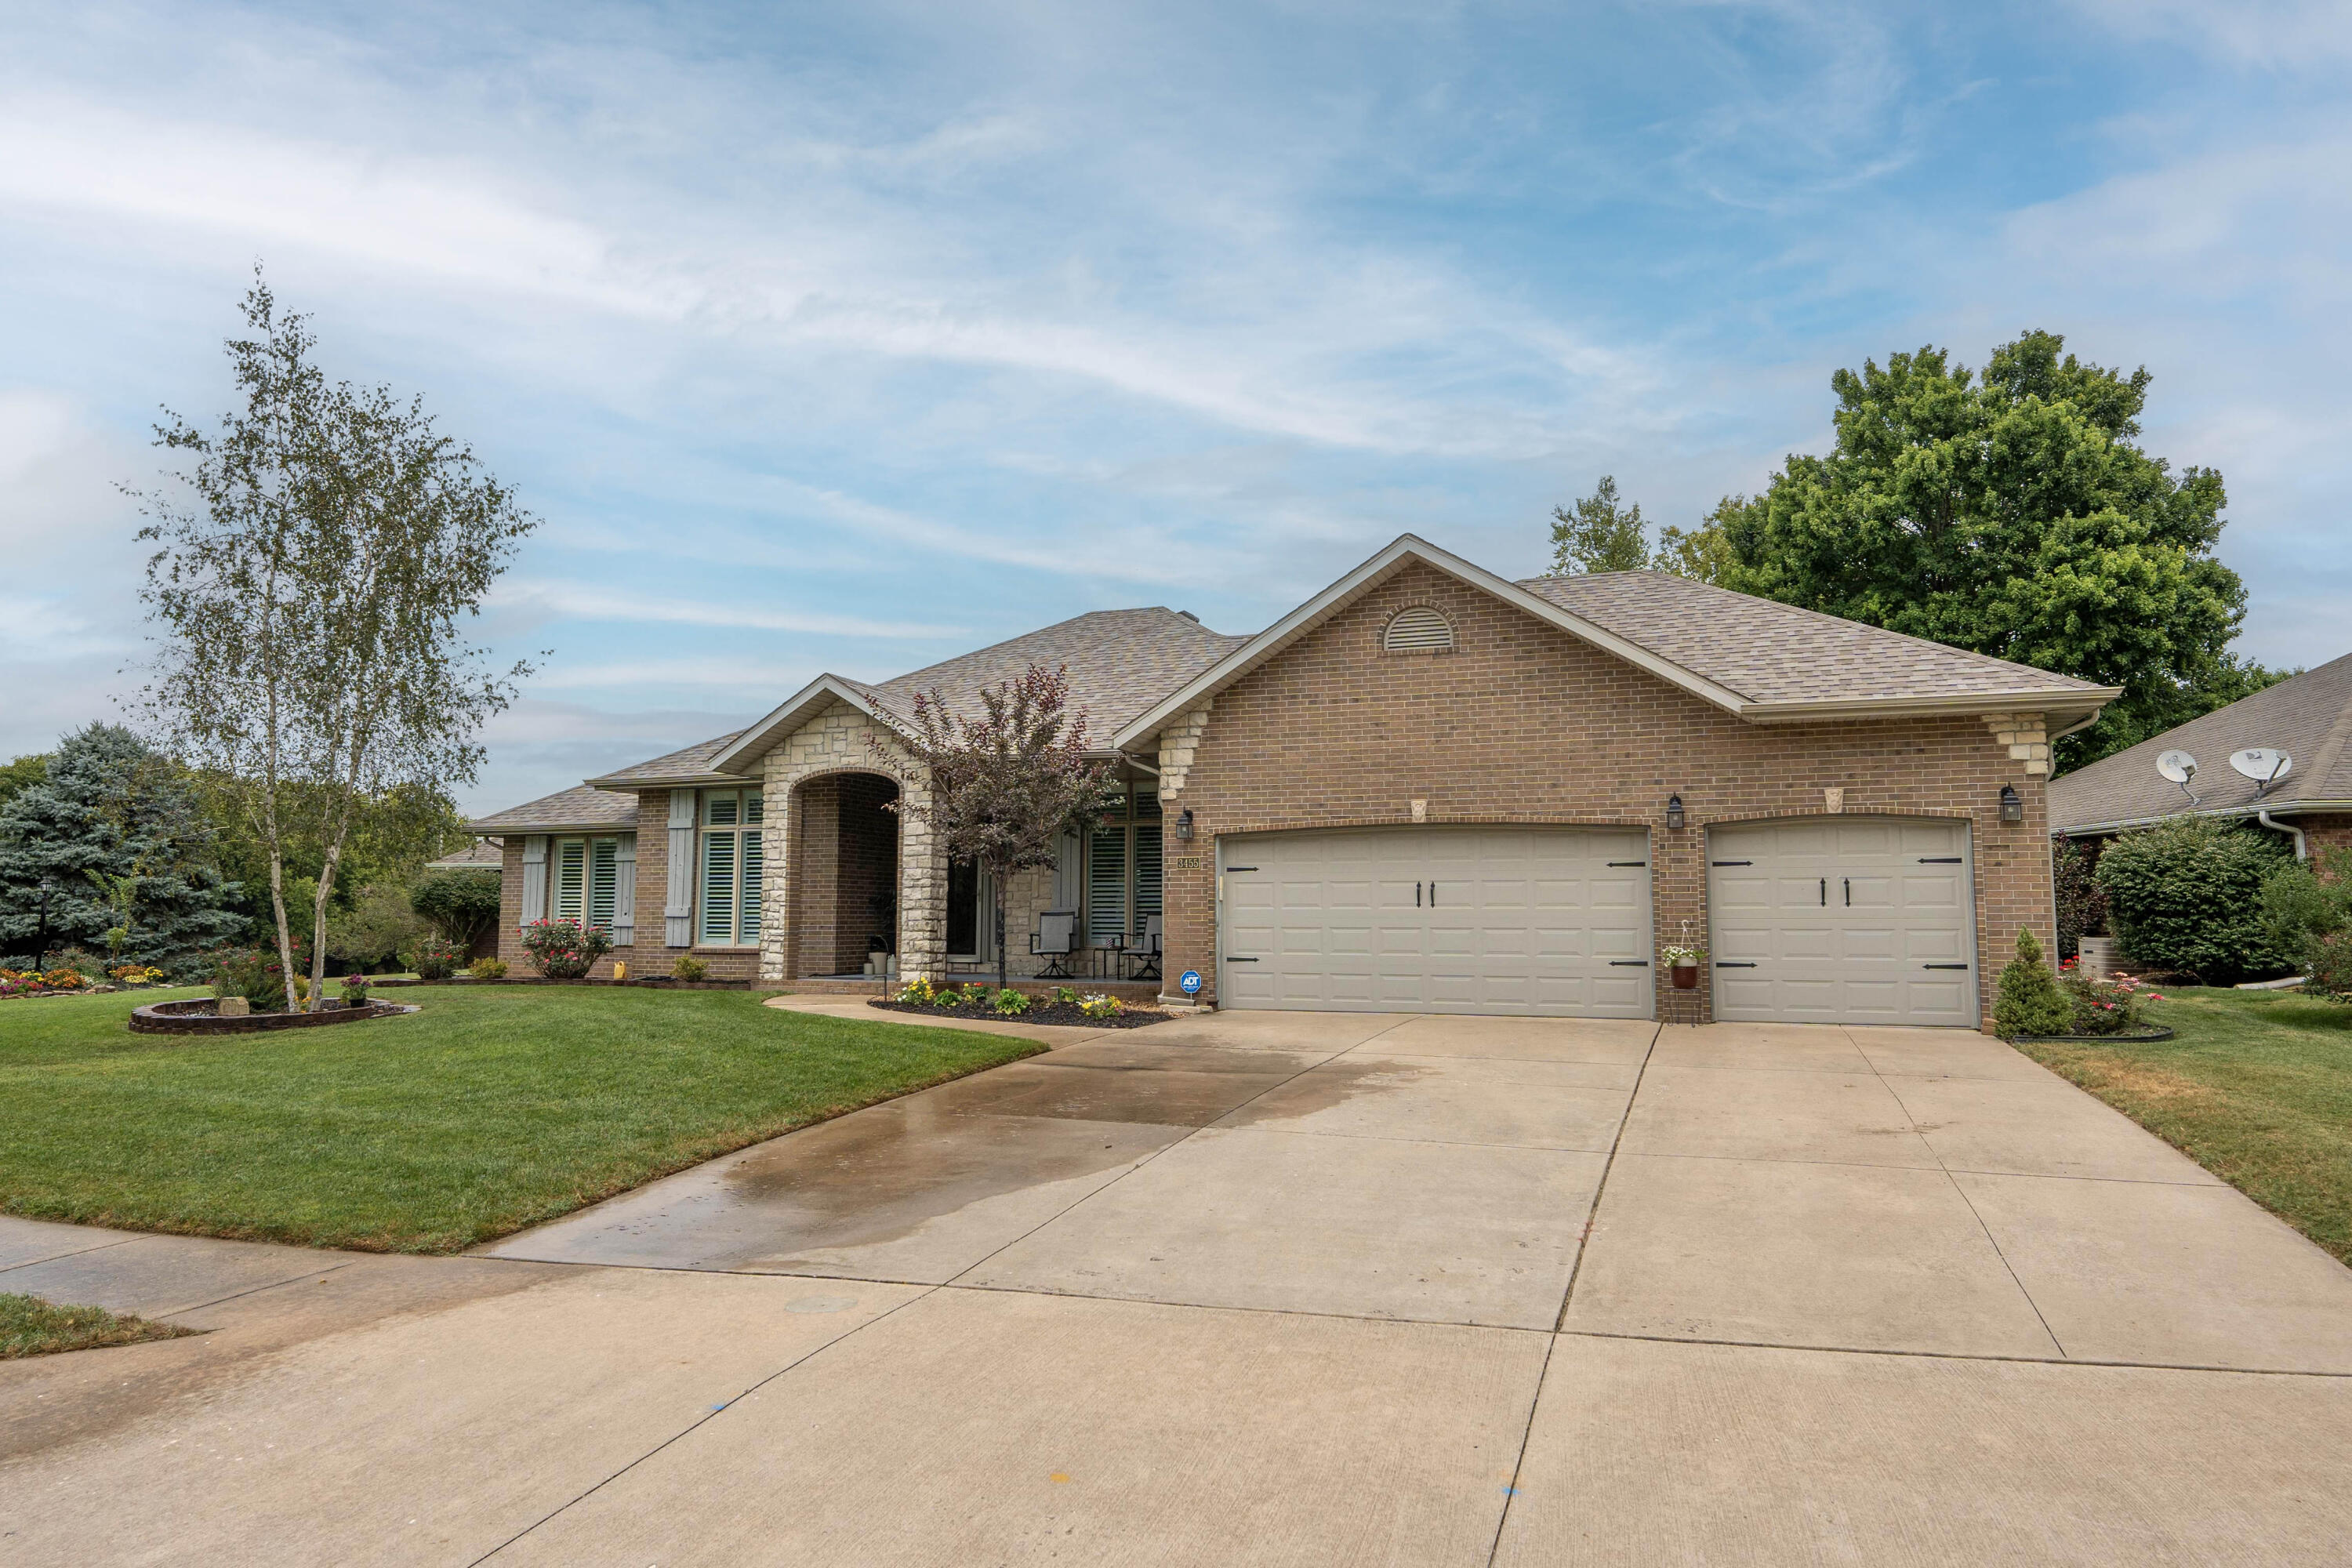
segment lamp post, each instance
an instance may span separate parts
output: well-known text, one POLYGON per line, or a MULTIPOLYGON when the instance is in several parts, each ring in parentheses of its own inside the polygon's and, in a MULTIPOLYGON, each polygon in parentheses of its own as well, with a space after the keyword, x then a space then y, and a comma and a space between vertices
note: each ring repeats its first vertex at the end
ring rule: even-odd
POLYGON ((44 876, 40 884, 40 900, 37 924, 35 963, 36 973, 43 973, 47 948, 48 908, 54 883, 49 877, 44 876))

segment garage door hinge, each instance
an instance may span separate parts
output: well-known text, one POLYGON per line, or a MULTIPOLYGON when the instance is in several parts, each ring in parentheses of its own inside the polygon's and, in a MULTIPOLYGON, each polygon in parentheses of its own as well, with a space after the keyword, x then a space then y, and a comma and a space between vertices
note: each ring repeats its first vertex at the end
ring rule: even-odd
POLYGON ((1639 868, 1648 866, 1648 861, 1612 861, 1606 864, 1612 868, 1639 868))
POLYGON ((1758 963, 1753 962, 1722 961, 1717 961, 1715 966, 1719 968, 1729 967, 1759 967, 1758 963))
POLYGON ((1969 964, 1962 963, 1932 963, 1924 964, 1923 968, 1930 970, 1958 970, 1964 971, 1969 968, 1969 964))
POLYGON ((1744 859, 1738 860, 1717 860, 1710 863, 1713 867, 1738 867, 1752 866, 1752 861, 1744 859))
POLYGON ((1233 955, 1227 955, 1224 961, 1229 963, 1237 962, 1254 963, 1260 961, 1255 957, 1246 957, 1233 955))
POLYGON ((1963 864, 1963 857, 1942 857, 1940 858, 1919 858, 1918 864, 1963 864))
POLYGON ((1632 960, 1633 961, 1619 960, 1617 961, 1610 961, 1612 966, 1635 966, 1645 967, 1649 966, 1648 961, 1632 960))

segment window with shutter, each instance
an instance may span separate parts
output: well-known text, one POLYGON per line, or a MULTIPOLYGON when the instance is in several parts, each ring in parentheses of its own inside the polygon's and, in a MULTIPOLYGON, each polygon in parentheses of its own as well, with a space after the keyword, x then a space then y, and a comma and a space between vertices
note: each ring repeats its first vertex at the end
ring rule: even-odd
POLYGON ((1430 652, 1448 650, 1454 647, 1452 626, 1440 613, 1426 606, 1414 606, 1399 612, 1388 624, 1383 635, 1382 647, 1388 652, 1430 652))
POLYGON ((1143 935, 1148 917, 1162 913, 1162 847, 1159 821, 1151 820, 1137 824, 1134 832, 1134 903, 1130 939, 1143 935))
MULTIPOLYGON (((761 874, 763 859, 763 845, 761 836, 756 828, 742 833, 740 841, 741 887, 737 941, 748 944, 757 942, 760 932, 761 908, 761 874)), ((756 795, 749 814, 752 821, 759 819, 756 795)))
POLYGON ((731 833, 711 833, 704 835, 702 914, 699 940, 706 943, 723 944, 732 942, 735 907, 738 835, 731 833))
POLYGON ((1097 829, 1090 837, 1087 883, 1087 931, 1090 945, 1102 945, 1128 931, 1127 827, 1121 826, 1097 829))
POLYGON ((577 922, 582 919, 586 844, 581 839, 562 839, 557 845, 557 868, 552 918, 577 922))
POLYGON ((589 847, 588 890, 586 924, 610 931, 614 927, 618 886, 617 841, 610 838, 593 840, 589 847))

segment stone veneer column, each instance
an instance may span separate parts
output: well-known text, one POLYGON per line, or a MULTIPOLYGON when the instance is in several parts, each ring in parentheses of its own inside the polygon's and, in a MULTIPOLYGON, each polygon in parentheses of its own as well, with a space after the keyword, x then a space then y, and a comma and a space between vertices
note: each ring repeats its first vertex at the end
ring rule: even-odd
POLYGON ((2051 752, 2043 715, 2037 713, 1990 713, 1982 716, 1985 723, 1994 733, 1996 741, 2006 748, 2011 758, 2023 763, 2023 770, 2028 775, 2047 776, 2050 771, 2051 752))
MULTIPOLYGON (((795 948, 792 899, 793 793, 807 779, 829 773, 864 772, 892 777, 899 785, 902 800, 927 803, 928 792, 918 766, 897 736, 847 704, 836 701, 771 750, 764 763, 763 915, 760 965, 761 979, 790 980, 795 948), (885 752, 878 756, 868 737, 883 736, 885 752)), ((947 868, 926 826, 901 813, 898 895, 898 956, 901 977, 940 979, 945 973, 944 938, 947 868)))

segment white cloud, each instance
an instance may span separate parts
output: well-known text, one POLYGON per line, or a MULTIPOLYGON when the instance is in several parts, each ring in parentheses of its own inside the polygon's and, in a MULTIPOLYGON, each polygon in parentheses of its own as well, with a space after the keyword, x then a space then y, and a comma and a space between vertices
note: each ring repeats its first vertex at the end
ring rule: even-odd
POLYGON ((877 621, 862 617, 760 608, 755 595, 740 595, 707 600, 667 598, 589 584, 554 581, 509 580, 498 585, 485 606, 506 611, 524 610, 592 621, 683 625, 861 637, 911 638, 954 638, 968 635, 963 627, 920 621, 877 621))

